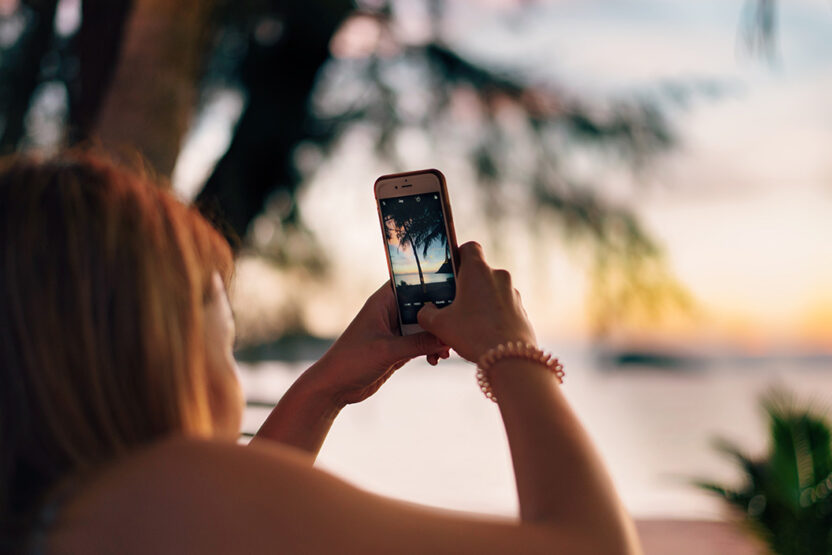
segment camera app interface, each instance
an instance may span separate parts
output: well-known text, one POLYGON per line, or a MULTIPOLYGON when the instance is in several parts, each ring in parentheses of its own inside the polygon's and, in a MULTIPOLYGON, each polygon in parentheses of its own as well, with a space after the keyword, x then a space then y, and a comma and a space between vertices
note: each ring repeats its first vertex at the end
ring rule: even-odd
POLYGON ((455 283, 449 245, 442 213, 442 206, 439 193, 425 193, 379 200, 382 216, 385 236, 394 277, 402 324, 417 324, 416 315, 425 302, 432 302, 441 308, 451 303, 455 295, 455 283))

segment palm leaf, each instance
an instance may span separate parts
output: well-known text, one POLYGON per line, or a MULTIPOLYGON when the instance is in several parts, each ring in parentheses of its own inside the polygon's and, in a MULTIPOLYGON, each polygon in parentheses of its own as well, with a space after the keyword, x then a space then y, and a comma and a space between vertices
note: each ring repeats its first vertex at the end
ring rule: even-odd
POLYGON ((768 545, 772 552, 781 554, 832 553, 832 444, 829 423, 814 410, 798 407, 792 398, 782 393, 770 393, 764 397, 762 404, 769 421, 770 445, 768 452, 759 458, 750 457, 730 441, 720 438, 713 442, 717 450, 735 461, 742 470, 743 477, 739 486, 732 487, 704 480, 693 482, 698 487, 720 497, 728 504, 741 512, 743 523, 768 545))

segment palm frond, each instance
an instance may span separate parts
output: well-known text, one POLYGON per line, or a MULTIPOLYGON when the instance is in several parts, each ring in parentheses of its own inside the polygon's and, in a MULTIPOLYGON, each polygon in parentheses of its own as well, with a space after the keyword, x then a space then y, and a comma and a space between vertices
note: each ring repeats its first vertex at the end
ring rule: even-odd
POLYGON ((734 460, 741 467, 743 478, 737 488, 703 480, 693 482, 697 487, 716 495, 741 512, 743 521, 757 536, 768 544, 772 552, 781 554, 832 553, 832 461, 829 423, 813 410, 799 407, 791 397, 782 392, 772 392, 764 397, 762 403, 769 421, 770 445, 767 453, 756 459, 746 454, 733 443, 724 439, 716 439, 713 444, 717 450, 734 460))

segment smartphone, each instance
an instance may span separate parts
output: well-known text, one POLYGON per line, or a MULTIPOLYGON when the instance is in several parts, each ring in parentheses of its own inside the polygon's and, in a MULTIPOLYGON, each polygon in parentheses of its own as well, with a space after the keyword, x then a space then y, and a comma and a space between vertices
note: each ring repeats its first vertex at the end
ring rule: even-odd
POLYGON ((401 334, 406 335, 423 331, 417 321, 417 313, 426 302, 432 302, 440 308, 450 305, 455 297, 458 260, 457 244, 446 184, 443 174, 435 169, 424 170, 381 176, 375 181, 374 190, 390 276, 397 302, 401 334))

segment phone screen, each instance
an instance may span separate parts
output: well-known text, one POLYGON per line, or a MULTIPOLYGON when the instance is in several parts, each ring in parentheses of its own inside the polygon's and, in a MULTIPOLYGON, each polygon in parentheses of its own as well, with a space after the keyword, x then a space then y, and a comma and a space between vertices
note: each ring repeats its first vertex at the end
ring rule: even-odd
POLYGON ((455 281, 451 259, 451 251, 442 209, 442 201, 438 191, 379 200, 383 223, 383 227, 394 278, 402 324, 417 324, 416 315, 425 302, 432 302, 441 308, 451 303, 455 295, 455 281))

